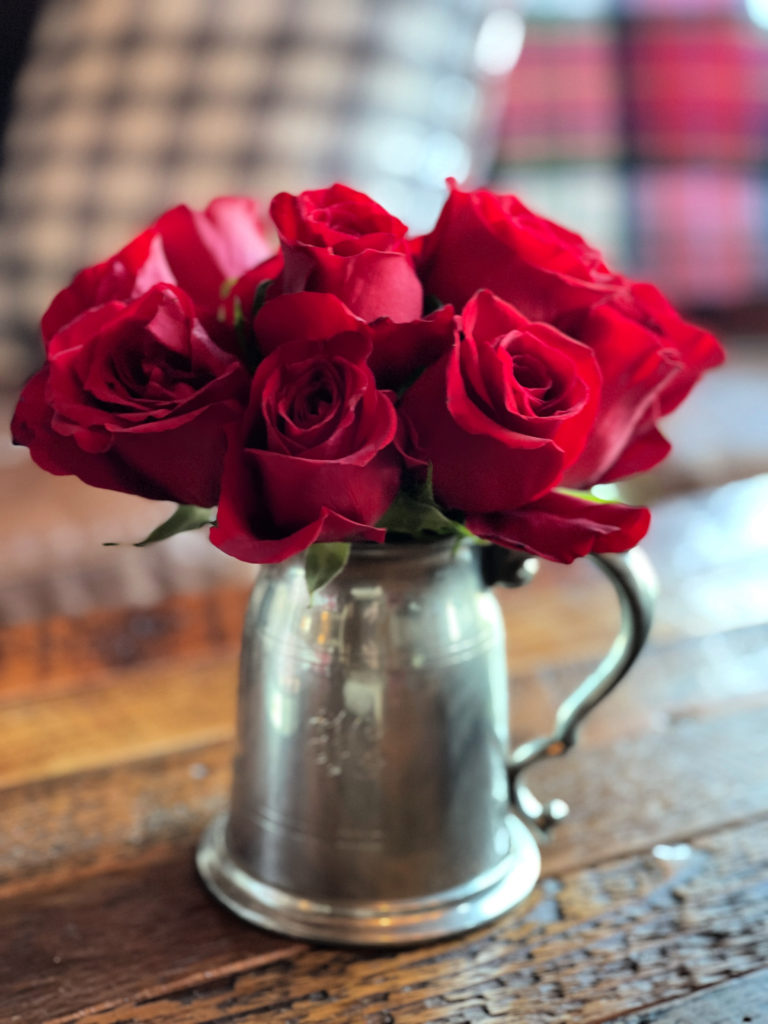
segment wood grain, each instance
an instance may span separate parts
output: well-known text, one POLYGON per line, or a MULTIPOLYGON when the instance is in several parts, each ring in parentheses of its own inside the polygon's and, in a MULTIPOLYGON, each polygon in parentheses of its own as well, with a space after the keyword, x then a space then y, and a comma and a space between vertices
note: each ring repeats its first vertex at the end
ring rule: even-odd
POLYGON ((166 863, 130 872, 103 875, 29 901, 7 901, 5 938, 0 939, 0 1020, 9 1021, 23 1009, 25 1024, 53 1021, 86 1024, 195 1024, 202 1021, 264 1021, 298 1024, 381 1022, 432 1024, 518 1019, 530 1024, 587 1024, 687 994, 762 968, 768 955, 768 887, 768 829, 764 820, 696 840, 684 860, 668 861, 646 854, 584 869, 545 881, 519 910, 494 927, 451 942, 385 956, 334 950, 271 949, 269 956, 286 956, 278 964, 248 967, 247 956, 258 958, 261 937, 203 900, 184 851, 166 863), (161 897, 165 913, 158 916, 155 904, 161 897), (144 891, 145 900, 137 906, 135 892, 144 891), (156 992, 145 989, 151 977, 156 992))
MULTIPOLYGON (((689 637, 671 642, 651 641, 621 685, 591 714, 582 727, 579 739, 579 746, 609 743, 645 732, 662 732, 673 719, 729 713, 743 707, 763 704, 768 698, 768 625, 762 624, 696 638, 689 637)), ((517 742, 551 730, 557 706, 594 667, 596 658, 553 664, 547 659, 522 674, 511 671, 512 733, 517 742)))
POLYGON ((768 1006, 768 970, 761 970, 707 989, 689 997, 666 1002, 638 1013, 611 1019, 611 1024, 696 1024, 761 1024, 765 1020, 768 1006))
MULTIPOLYGON (((768 533, 763 526, 768 512, 768 474, 708 492, 666 500, 654 509, 651 529, 643 544, 656 570, 660 584, 652 636, 658 644, 722 633, 732 629, 765 624, 768 618, 768 533)), ((499 590, 508 630, 508 653, 513 669, 525 673, 550 662, 549 651, 553 652, 551 663, 588 657, 607 648, 618 622, 617 603, 609 585, 589 562, 581 559, 568 567, 542 561, 537 579, 521 590, 499 590)))
POLYGON ((115 673, 112 685, 0 708, 0 732, 4 737, 0 750, 0 788, 61 774, 65 774, 208 743, 230 737, 234 731, 237 653, 232 651, 189 661, 160 661, 134 672, 115 673))
MULTIPOLYGON (((74 950, 67 974, 59 961, 52 977, 65 982, 64 988, 97 1006, 106 978, 120 999, 135 998, 141 977, 172 988, 183 975, 176 972, 179 962, 196 978, 225 968, 229 956, 238 971, 255 935, 260 954, 278 955, 282 943, 231 921, 239 943, 233 952, 227 914, 206 899, 191 867, 193 844, 206 819, 223 802, 230 759, 229 744, 24 787, 0 794, 0 814, 13 841, 0 871, 5 876, 0 963, 7 964, 12 976, 0 980, 0 992, 10 983, 22 1005, 41 984, 41 960, 31 947, 43 933, 56 945, 49 956, 62 958, 62 949, 74 950), (179 954, 192 936, 195 953, 179 954), (217 916, 213 931, 207 913, 217 916)), ((635 851, 644 864, 656 843, 677 844, 728 822, 762 815, 768 805, 768 782, 764 768, 765 737, 768 733, 768 708, 725 718, 684 719, 670 725, 670 735, 645 735, 626 748, 592 748, 575 755, 569 771, 552 772, 558 790, 574 804, 573 821, 564 825, 543 854, 547 876, 600 872, 605 859, 635 851), (700 765, 692 778, 684 769, 693 762, 700 765)), ((619 896, 621 870, 614 862, 606 868, 615 899, 619 896)), ((52 1003, 42 1002, 39 1021, 73 1004, 58 1003, 51 994, 52 1003)), ((552 881, 544 881, 535 897, 545 906, 552 893, 552 881)), ((761 819, 754 829, 768 840, 768 823, 761 819)), ((584 904, 588 888, 584 881, 576 903, 584 904)), ((669 865, 655 860, 654 870, 663 874, 669 865)))
POLYGON ((225 806, 230 782, 233 744, 228 741, 183 751, 105 767, 73 775, 51 778, 0 791, 0 821, 4 822, 0 850, 0 897, 62 884, 67 878, 123 866, 179 843, 191 846, 210 818, 225 806))
POLYGON ((99 609, 78 617, 57 615, 0 629, 0 706, 42 696, 65 693, 122 682, 121 671, 164 659, 193 657, 212 651, 238 651, 248 587, 221 584, 204 591, 172 595, 150 606, 99 609))
POLYGON ((174 503, 153 501, 88 486, 74 477, 52 477, 33 464, 24 449, 4 449, 0 442, 0 495, 9 499, 3 504, 3 529, 0 535, 0 563, 4 567, 0 583, 0 625, 5 627, 60 616, 75 618, 104 609, 146 609, 175 594, 203 590, 226 582, 244 585, 253 578, 254 568, 224 555, 209 544, 202 532, 181 534, 163 543, 142 549, 131 546, 166 518, 174 509, 174 503), (119 542, 119 547, 104 547, 104 542, 119 542), (4 465, 5 454, 12 456, 4 465))
MULTIPOLYGON (((231 615, 206 615, 202 601, 179 601, 144 618, 146 643, 136 656, 135 666, 95 664, 93 652, 82 657, 91 659, 91 672, 80 665, 81 675, 58 676, 59 688, 32 693, 26 682, 22 692, 0 704, 0 787, 194 746, 232 736, 238 652, 233 629, 222 624, 241 617, 244 593, 226 590, 231 615), (165 616, 183 624, 164 635, 157 625, 165 616)), ((666 716, 684 714, 695 707, 699 715, 723 702, 760 702, 768 684, 768 626, 758 625, 709 637, 651 645, 620 690, 591 719, 585 731, 586 742, 603 742, 662 727, 666 716)), ((566 659, 567 646, 551 638, 547 659, 514 678, 512 727, 517 740, 549 730, 556 705, 592 667, 598 655, 585 661, 566 659)), ((517 633, 514 622, 508 631, 511 643, 517 633)))
POLYGON ((49 1018, 113 1001, 119 995, 140 999, 155 991, 186 985, 261 964, 294 953, 298 945, 261 932, 238 921, 207 896, 195 873, 190 845, 178 844, 164 859, 146 858, 129 870, 108 870, 60 888, 4 901, 0 945, 0 1021, 41 1024, 49 1018))

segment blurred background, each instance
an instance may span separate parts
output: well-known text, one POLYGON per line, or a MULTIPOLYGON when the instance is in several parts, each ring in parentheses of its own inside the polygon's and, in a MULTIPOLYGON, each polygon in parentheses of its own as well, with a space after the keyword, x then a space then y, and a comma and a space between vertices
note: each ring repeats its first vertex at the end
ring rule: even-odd
POLYGON ((0 48, 3 159, 0 183, 0 380, 12 388, 40 361, 36 323, 50 298, 80 266, 107 257, 163 209, 182 201, 204 206, 214 195, 243 192, 267 199, 277 191, 317 187, 339 178, 368 191, 419 231, 428 230, 442 201, 447 174, 519 193, 529 204, 582 233, 621 270, 659 283, 676 304, 730 327, 763 330, 768 289, 768 0, 303 0, 109 0, 3 0, 0 48))
MULTIPOLYGON (((245 193, 267 200, 277 191, 319 187, 340 179, 369 192, 418 231, 429 230, 443 201, 445 176, 517 193, 527 204, 581 233, 619 270, 657 283, 683 312, 721 334, 730 352, 729 365, 706 380, 669 426, 676 454, 640 484, 639 499, 765 471, 768 428, 768 0, 212 0, 3 0, 0 21, 0 398, 6 423, 19 387, 42 360, 37 324, 45 306, 77 269, 112 254, 164 209, 182 201, 202 207, 215 195, 245 193)), ((47 479, 5 440, 0 450, 5 489, 25 498, 8 506, 16 521, 1 552, 6 566, 65 561, 130 520, 134 531, 161 518, 155 506, 95 492, 72 479, 47 479)))
POLYGON ((518 190, 558 219, 577 226, 634 276, 655 280, 679 306, 712 315, 727 324, 764 326, 768 283, 768 3, 763 0, 527 0, 525 38, 518 63, 506 79, 495 178, 500 185, 518 190))

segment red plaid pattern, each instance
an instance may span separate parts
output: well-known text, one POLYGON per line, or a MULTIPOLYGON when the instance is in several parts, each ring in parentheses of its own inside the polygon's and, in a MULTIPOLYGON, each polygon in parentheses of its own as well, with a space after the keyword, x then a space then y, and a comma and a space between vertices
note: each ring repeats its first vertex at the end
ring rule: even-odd
POLYGON ((689 306, 712 307, 749 303, 768 293, 768 203, 764 180, 755 173, 712 169, 656 168, 636 172, 631 194, 635 239, 634 270, 637 275, 654 281, 676 302, 689 306))
POLYGON ((641 159, 733 161, 747 163, 768 159, 768 36, 747 22, 714 18, 702 20, 639 22, 632 26, 628 47, 628 81, 630 101, 630 125, 634 154, 641 159))
MULTIPOLYGON (((445 176, 464 177, 470 169, 483 95, 474 56, 475 40, 491 0, 88 0, 48 0, 42 6, 28 58, 17 83, 14 110, 8 126, 0 193, 0 385, 17 381, 38 362, 37 323, 51 297, 79 267, 107 257, 164 208, 183 201, 201 207, 217 194, 243 193, 266 199, 279 190, 298 191, 341 180, 368 192, 418 230, 429 230, 445 196, 445 176)), ((487 166, 477 165, 477 176, 487 178, 487 166)))
MULTIPOLYGON (((630 274, 655 281, 681 305, 716 307, 758 302, 768 293, 768 35, 748 21, 742 0, 618 0, 614 7, 625 20, 531 22, 520 62, 509 78, 497 181, 516 190, 542 212, 584 234, 630 274), (607 185, 612 179, 624 181, 622 188, 607 185)), ((547 13, 554 14, 560 0, 546 0, 547 13)))
POLYGON ((643 17, 655 15, 667 18, 689 17, 696 18, 710 14, 723 15, 731 15, 737 17, 743 17, 744 11, 744 0, 617 0, 617 6, 620 11, 629 15, 643 17))
POLYGON ((502 162, 586 160, 605 160, 620 156, 622 144, 620 118, 620 86, 616 65, 612 26, 598 23, 533 23, 529 26, 521 57, 508 79, 499 157, 502 162))

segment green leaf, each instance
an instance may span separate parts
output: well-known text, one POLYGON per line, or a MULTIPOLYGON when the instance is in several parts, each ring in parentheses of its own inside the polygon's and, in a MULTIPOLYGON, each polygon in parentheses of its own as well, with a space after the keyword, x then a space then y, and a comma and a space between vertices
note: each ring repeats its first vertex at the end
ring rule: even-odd
POLYGON ((238 283, 239 277, 231 277, 224 280, 220 286, 219 291, 219 298, 221 301, 225 301, 237 283, 238 283))
POLYGON ((258 286, 254 298, 251 314, 252 318, 256 315, 266 300, 266 295, 269 288, 273 282, 272 279, 264 279, 258 286))
POLYGON ((272 282, 270 278, 260 283, 255 293, 249 318, 247 318, 240 297, 236 296, 233 302, 235 331, 246 368, 253 374, 260 361, 260 357, 253 328, 253 319, 265 300, 267 291, 272 282))
POLYGON ((554 488, 557 493, 573 497, 584 501, 588 501, 597 504, 615 504, 618 499, 609 498, 605 498, 597 495, 590 491, 579 490, 561 487, 554 488))
POLYGON ((430 462, 427 467, 427 471, 425 479, 417 484, 413 491, 414 495, 421 501, 436 504, 436 500, 434 496, 433 483, 433 464, 430 462))
POLYGON ((321 542, 311 545, 307 550, 305 567, 307 587, 310 594, 324 586, 337 576, 345 567, 349 559, 351 544, 347 542, 321 542))
MULTIPOLYGON (((136 547, 142 547, 168 538, 176 534, 210 525, 215 521, 214 508, 204 508, 197 506, 179 504, 173 514, 164 522, 159 525, 144 539, 132 545, 136 547)), ((102 546, 120 546, 115 542, 107 542, 102 546)))
POLYGON ((460 524, 450 519, 433 503, 423 501, 418 498, 401 491, 376 525, 390 532, 420 538, 427 534, 440 535, 450 535, 466 529, 460 524))
POLYGON ((216 314, 216 320, 220 323, 226 323, 227 319, 226 302, 230 293, 236 284, 238 279, 236 278, 229 278, 222 282, 219 291, 219 305, 216 314))
POLYGON ((241 300, 239 296, 235 296, 233 300, 233 325, 236 330, 240 330, 245 324, 245 316, 241 300))
POLYGON ((256 349, 253 331, 250 323, 246 318, 242 303, 238 295, 233 299, 233 324, 236 338, 240 349, 244 364, 250 373, 254 372, 258 362, 258 354, 256 349))
POLYGON ((393 533, 402 534, 421 540, 435 535, 444 536, 470 537, 473 535, 462 524, 446 515, 439 507, 434 498, 432 483, 432 466, 430 465, 425 479, 409 489, 400 490, 393 502, 376 525, 393 533))

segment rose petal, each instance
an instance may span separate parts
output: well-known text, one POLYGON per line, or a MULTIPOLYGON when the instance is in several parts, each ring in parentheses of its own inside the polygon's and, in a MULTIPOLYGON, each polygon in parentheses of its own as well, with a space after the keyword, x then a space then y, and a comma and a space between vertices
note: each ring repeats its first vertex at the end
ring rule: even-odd
POLYGON ((254 318, 253 327, 258 348, 263 355, 268 355, 281 345, 291 341, 302 340, 308 341, 325 339, 344 332, 359 332, 364 322, 352 313, 336 295, 316 292, 300 292, 293 294, 281 295, 264 303, 254 318))
POLYGON ((483 516, 470 515, 464 523, 473 534, 502 546, 520 550, 555 561, 566 563, 590 553, 621 552, 629 549, 639 542, 648 530, 651 515, 646 508, 589 500, 570 494, 551 492, 533 503, 509 513, 483 516))

